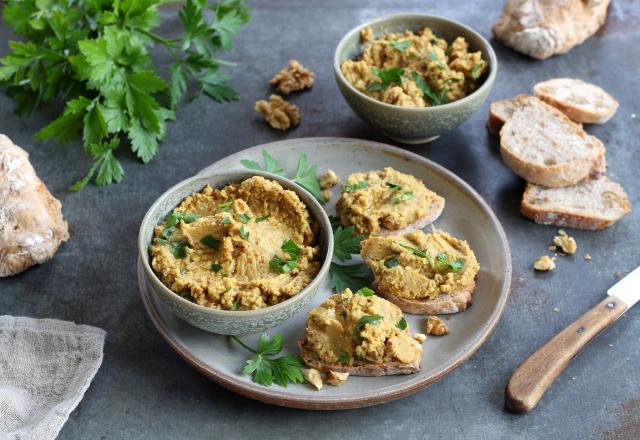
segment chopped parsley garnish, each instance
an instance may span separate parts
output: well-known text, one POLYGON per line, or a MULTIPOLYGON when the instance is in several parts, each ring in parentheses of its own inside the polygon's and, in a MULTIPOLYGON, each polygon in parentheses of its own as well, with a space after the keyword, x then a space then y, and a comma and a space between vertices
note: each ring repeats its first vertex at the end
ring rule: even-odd
POLYGON ((403 317, 396 323, 396 327, 400 329, 401 330, 406 330, 407 326, 407 323, 404 317, 403 317))
POLYGON ((428 257, 425 251, 416 248, 411 246, 402 244, 403 243, 398 243, 400 246, 411 251, 415 255, 422 258, 428 258, 428 257))
POLYGON ((446 104, 448 100, 446 87, 443 87, 439 94, 434 92, 431 88, 418 73, 414 71, 411 75, 412 79, 415 81, 418 88, 422 91, 424 95, 429 101, 433 105, 439 105, 446 104))
POLYGON ((188 246, 186 242, 169 241, 168 244, 170 248, 170 251, 174 257, 181 259, 182 259, 186 258, 187 254, 187 248, 188 246))
POLYGON ((234 302, 231 307, 231 311, 237 311, 238 309, 239 304, 238 302, 234 302))
POLYGON ((338 358, 338 362, 344 364, 349 363, 350 359, 350 357, 348 353, 343 351, 339 354, 338 358))
POLYGON ((430 44, 435 45, 437 45, 437 40, 435 39, 431 39, 430 42, 430 44))
POLYGON ((385 183, 387 187, 391 188, 391 189, 399 191, 402 190, 402 186, 395 183, 386 181, 385 183))
POLYGON ((233 200, 231 200, 226 202, 225 202, 218 205, 218 209, 219 209, 225 212, 231 212, 233 205, 233 200))
POLYGON ((391 200, 393 204, 399 204, 406 201, 410 200, 414 198, 414 193, 410 191, 409 192, 405 192, 395 197, 391 200))
POLYGON ((220 222, 220 224, 230 224, 231 222, 231 218, 227 217, 223 218, 220 222))
POLYGON ((478 63, 474 64, 471 71, 471 76, 473 79, 477 79, 481 76, 485 64, 484 60, 482 60, 478 63))
POLYGON ((404 69, 399 67, 394 67, 387 70, 383 70, 378 68, 373 68, 372 70, 373 74, 377 76, 381 81, 372 83, 367 87, 366 92, 370 93, 374 91, 384 90, 392 84, 395 83, 402 83, 404 76, 404 69))
POLYGON ((289 239, 284 241, 281 247, 281 249, 292 257, 298 257, 300 252, 300 248, 299 247, 293 240, 289 239))
POLYGON ((350 193, 348 192, 365 188, 369 186, 369 183, 366 181, 360 181, 355 184, 345 184, 344 188, 345 192, 350 193))
POLYGON ((441 252, 436 255, 435 261, 430 263, 434 271, 442 273, 450 271, 455 273, 464 267, 465 262, 464 258, 458 258, 454 260, 450 260, 445 252, 441 252))
POLYGON ((298 267, 297 259, 300 252, 300 248, 293 240, 289 239, 284 241, 281 247, 282 250, 290 256, 289 260, 285 260, 280 257, 276 255, 270 260, 269 265, 270 268, 277 271, 281 273, 287 273, 294 269, 298 267))
POLYGON ((209 235, 206 235, 200 239, 200 243, 201 243, 210 248, 214 250, 218 250, 220 242, 219 240, 212 236, 213 235, 207 234, 209 235))
POLYGON ((243 227, 245 226, 241 226, 240 233, 241 238, 247 241, 249 240, 249 231, 248 231, 243 227))
POLYGON ((202 217, 201 215, 193 213, 172 212, 167 216, 166 221, 166 226, 171 227, 176 226, 181 219, 185 224, 191 223, 202 217))
POLYGON ((267 214, 267 215, 257 217, 255 220, 257 222, 261 222, 267 220, 271 217, 271 214, 267 214))
POLYGON ((427 55, 428 60, 431 61, 437 61, 439 58, 436 52, 432 51, 430 51, 427 55))
POLYGON ((213 263, 211 266, 211 270, 216 273, 222 270, 223 266, 217 263, 213 263))
POLYGON ((402 40, 404 41, 396 40, 390 40, 389 43, 392 47, 400 52, 402 52, 412 45, 412 41, 410 40, 402 40))
POLYGON ((248 215, 244 213, 238 213, 240 214, 235 214, 236 218, 238 218, 242 223, 247 224, 251 219, 252 218, 248 215))
POLYGON ((376 295, 375 291, 367 287, 363 287, 356 291, 357 296, 358 295, 360 295, 366 297, 372 296, 376 295))
POLYGON ((385 267, 390 269, 394 267, 399 266, 400 264, 396 256, 395 256, 387 258, 384 262, 384 265, 385 267))
POLYGON ((449 68, 448 66, 441 62, 438 62, 436 65, 436 67, 442 70, 448 70, 449 68))
POLYGON ((353 331, 353 336, 358 337, 363 328, 367 324, 378 324, 381 319, 385 318, 379 314, 375 314, 373 315, 364 315, 357 321, 353 331))
POLYGON ((170 226, 172 227, 167 227, 162 231, 161 236, 162 238, 167 239, 173 234, 175 230, 175 226, 170 226))
POLYGON ((277 333, 270 339, 266 333, 261 333, 258 343, 258 348, 254 349, 245 344, 241 339, 236 336, 231 337, 245 349, 254 354, 254 356, 246 362, 243 372, 251 375, 253 381, 264 386, 270 386, 275 383, 281 386, 285 387, 290 383, 303 383, 304 379, 302 371, 302 365, 299 359, 289 355, 276 358, 273 357, 281 352, 283 347, 283 339, 281 335, 277 333))
POLYGON ((360 235, 354 235, 354 227, 350 226, 346 228, 339 226, 335 231, 333 235, 334 239, 334 256, 342 261, 348 260, 352 259, 351 254, 356 254, 360 253, 360 245, 364 237, 360 235))

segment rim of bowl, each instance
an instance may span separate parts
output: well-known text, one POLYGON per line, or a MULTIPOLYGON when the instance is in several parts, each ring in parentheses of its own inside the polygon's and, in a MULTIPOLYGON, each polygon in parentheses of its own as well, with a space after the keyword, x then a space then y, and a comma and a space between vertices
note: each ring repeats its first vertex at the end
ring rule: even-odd
POLYGON ((182 181, 170 188, 157 198, 147 211, 141 223, 138 234, 138 249, 145 273, 153 284, 158 285, 165 293, 173 295, 175 300, 180 304, 196 312, 208 313, 213 317, 254 317, 270 314, 289 307, 294 303, 303 300, 315 287, 319 279, 324 277, 328 271, 332 261, 334 244, 331 226, 327 213, 322 206, 314 197, 298 184, 286 178, 268 172, 251 170, 251 171, 236 170, 236 171, 221 172, 205 176, 197 175, 182 181), (327 234, 327 254, 319 271, 309 284, 294 296, 274 305, 258 309, 243 311, 222 310, 209 308, 192 302, 182 297, 171 290, 160 280, 151 267, 149 261, 149 248, 150 244, 142 234, 144 225, 150 222, 151 215, 168 195, 179 190, 193 182, 201 181, 205 187, 213 179, 223 178, 230 175, 229 183, 240 182, 254 176, 259 176, 273 180, 283 185, 287 189, 298 193, 302 192, 307 195, 312 204, 321 212, 320 218, 316 218, 307 205, 306 201, 303 201, 311 217, 318 221, 321 229, 318 234, 327 234), (242 175, 248 177, 232 177, 242 175))
POLYGON ((497 57, 490 43, 479 33, 472 28, 460 22, 444 17, 435 15, 416 13, 395 13, 374 19, 356 26, 347 32, 341 39, 336 47, 334 54, 333 66, 335 75, 349 88, 370 102, 380 105, 387 108, 398 109, 417 112, 428 112, 437 109, 451 108, 462 105, 485 88, 490 88, 495 79, 497 72, 498 64, 497 57), (340 68, 339 55, 347 41, 354 33, 358 33, 365 27, 400 18, 409 19, 407 18, 437 19, 463 28, 468 32, 474 35, 482 42, 489 56, 490 66, 489 74, 479 88, 470 94, 458 100, 440 105, 427 107, 409 106, 400 106, 383 102, 373 98, 355 88, 344 76, 340 68))

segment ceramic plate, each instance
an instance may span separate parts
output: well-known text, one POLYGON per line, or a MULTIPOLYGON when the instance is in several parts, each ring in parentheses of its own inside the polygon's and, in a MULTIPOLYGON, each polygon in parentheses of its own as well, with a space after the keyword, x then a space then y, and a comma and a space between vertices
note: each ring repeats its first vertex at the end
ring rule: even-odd
MULTIPOLYGON (((307 138, 289 140, 257 146, 232 155, 207 167, 200 174, 215 173, 222 170, 243 169, 240 159, 249 159, 262 163, 261 150, 266 149, 292 176, 300 153, 307 153, 310 164, 317 164, 320 174, 331 168, 344 180, 350 173, 380 169, 389 166, 422 179, 428 187, 446 198, 444 214, 435 223, 435 227, 444 229, 456 237, 467 240, 477 256, 480 266, 473 306, 463 313, 451 316, 447 322, 451 333, 443 337, 429 337, 424 346, 421 372, 412 375, 377 377, 350 377, 344 385, 337 387, 327 385, 319 392, 307 384, 265 387, 254 383, 241 370, 250 354, 227 337, 208 333, 184 323, 149 292, 149 288, 139 266, 139 281, 143 302, 155 326, 175 351, 202 374, 219 384, 242 395, 268 403, 291 407, 314 409, 340 409, 368 406, 394 400, 417 391, 440 379, 467 360, 482 344, 497 324, 507 300, 511 276, 511 259, 507 240, 499 221, 484 200, 464 181, 439 165, 413 153, 381 143, 345 138, 307 138)), ((297 339, 303 335, 306 316, 302 312, 286 323, 269 332, 280 332, 285 340, 284 352, 297 355, 297 339)), ((424 332, 424 316, 405 314, 412 333, 424 332)), ((314 298, 312 307, 322 302, 332 293, 327 283, 314 298)), ((335 205, 340 189, 339 185, 334 188, 332 201, 325 206, 329 214, 335 214, 335 205)), ((250 344, 255 345, 257 335, 243 338, 250 344)))

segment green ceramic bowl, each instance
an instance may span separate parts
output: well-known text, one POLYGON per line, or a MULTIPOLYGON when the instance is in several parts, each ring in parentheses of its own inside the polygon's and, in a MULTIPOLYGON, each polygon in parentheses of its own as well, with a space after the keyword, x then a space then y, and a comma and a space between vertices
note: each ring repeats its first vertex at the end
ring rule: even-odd
POLYGON ((432 141, 440 135, 453 129, 470 117, 482 105, 489 93, 496 77, 498 65, 495 53, 488 41, 475 31, 459 22, 439 17, 422 14, 412 13, 386 16, 355 27, 344 36, 337 46, 334 56, 334 72, 339 87, 348 104, 358 115, 392 139, 407 144, 418 144, 432 141), (450 43, 458 36, 464 37, 469 44, 471 51, 481 51, 483 58, 489 62, 489 71, 482 84, 477 90, 462 99, 447 104, 430 107, 403 107, 381 102, 359 91, 348 82, 339 68, 344 60, 357 58, 362 53, 362 44, 360 40, 360 30, 367 26, 371 27, 375 36, 393 32, 417 31, 425 27, 430 27, 435 34, 450 43))
POLYGON ((213 333, 229 335, 243 335, 257 333, 276 326, 287 320, 300 311, 309 303, 327 277, 333 253, 333 236, 329 218, 320 204, 308 192, 288 179, 269 173, 254 171, 231 171, 207 176, 196 176, 175 185, 158 198, 146 213, 140 228, 138 242, 139 257, 144 271, 144 276, 150 284, 152 293, 169 306, 174 313, 185 321, 194 326, 213 333), (162 283, 150 266, 149 249, 153 235, 154 228, 185 198, 194 192, 199 191, 207 185, 220 188, 230 183, 240 182, 256 175, 277 181, 286 189, 294 191, 306 206, 312 219, 319 225, 318 240, 322 265, 320 271, 307 287, 294 296, 278 304, 261 309, 245 311, 231 311, 212 309, 194 303, 183 298, 172 291, 162 283))

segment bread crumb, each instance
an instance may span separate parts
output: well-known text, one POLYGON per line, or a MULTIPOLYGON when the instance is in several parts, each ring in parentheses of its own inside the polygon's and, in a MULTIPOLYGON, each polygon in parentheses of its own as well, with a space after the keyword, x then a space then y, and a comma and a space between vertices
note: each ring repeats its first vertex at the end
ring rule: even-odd
POLYGON ((564 230, 559 230, 558 235, 554 237, 553 242, 556 246, 560 248, 565 254, 573 255, 577 249, 577 245, 575 239, 572 237, 568 236, 564 230))
POLYGON ((288 67, 282 69, 270 80, 269 84, 276 86, 276 90, 280 93, 287 95, 292 92, 302 90, 306 88, 311 88, 314 82, 314 73, 305 67, 297 60, 290 60, 288 66, 288 67))
POLYGON ((540 271, 550 271, 555 269, 555 257, 553 258, 545 255, 536 259, 534 263, 534 269, 540 271))
POLYGON ((318 390, 321 390, 323 386, 323 381, 320 372, 315 369, 311 368, 309 369, 305 369, 303 373, 305 380, 313 386, 318 390))
POLYGON ((319 181, 321 189, 325 190, 333 187, 340 182, 340 178, 332 169, 328 169, 326 173, 319 176, 319 181))
POLYGON ((426 334, 418 333, 416 334, 414 334, 413 337, 415 340, 421 344, 425 342, 427 338, 426 334))
POLYGON ((620 277, 621 279, 621 275, 622 275, 620 271, 616 271, 615 273, 615 277, 619 279, 620 277))
POLYGON ((558 249, 557 248, 555 245, 549 245, 548 248, 549 251, 554 252, 558 249))
POLYGON ((326 202, 330 201, 332 197, 332 193, 330 190, 326 189, 321 191, 321 195, 326 202))
POLYGON ((584 260, 588 261, 592 259, 591 255, 589 254, 585 254, 584 256, 584 260))
POLYGON ((257 101, 254 106, 254 110, 262 114, 271 127, 282 130, 286 130, 293 126, 300 124, 300 112, 298 107, 286 101, 278 95, 271 95, 268 102, 264 100, 257 101))
POLYGON ((558 313, 559 313, 559 309, 558 308, 554 308, 553 311, 553 312, 558 313))
POLYGON ((446 324, 440 318, 433 316, 429 316, 426 320, 426 334, 436 336, 440 336, 448 334, 449 330, 446 324))
POLYGON ((325 382, 329 383, 330 385, 337 386, 344 384, 347 380, 349 373, 347 372, 342 373, 340 372, 336 372, 329 370, 326 374, 325 382))

